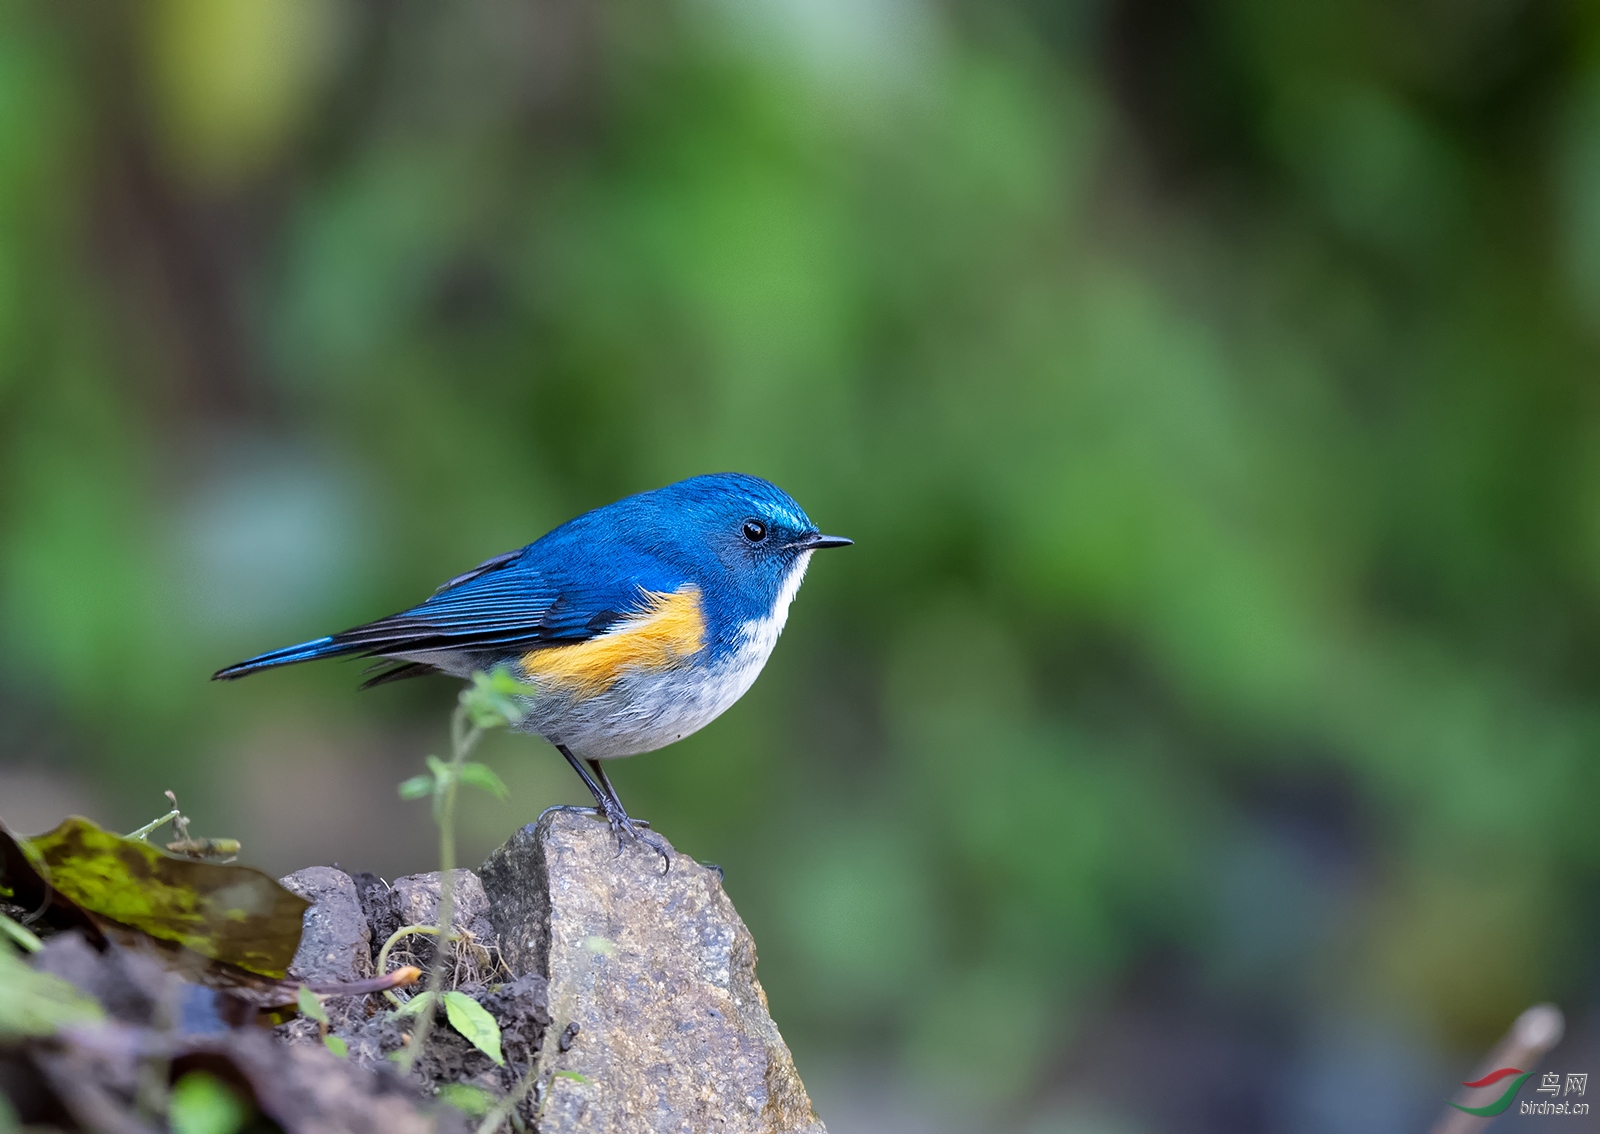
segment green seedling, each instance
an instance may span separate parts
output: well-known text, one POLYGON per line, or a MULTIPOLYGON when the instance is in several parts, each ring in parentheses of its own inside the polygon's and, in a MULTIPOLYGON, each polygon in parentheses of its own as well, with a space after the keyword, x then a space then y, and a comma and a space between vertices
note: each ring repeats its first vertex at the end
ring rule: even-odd
POLYGON ((447 1018, 452 1027, 498 1065, 505 1066, 505 1061, 501 1048, 501 1036, 498 1024, 490 1013, 468 995, 459 991, 450 991, 445 994, 444 1001, 447 1018))
POLYGON ((173 1088, 168 1105, 168 1118, 172 1134, 234 1134, 242 1128, 250 1113, 249 1109, 233 1090, 209 1074, 199 1071, 193 1071, 184 1075, 173 1088))
POLYGON ((0 912, 0 932, 13 943, 27 952, 38 952, 43 946, 41 939, 25 926, 0 912))
POLYGON ((297 1003, 300 1014, 326 1027, 329 1023, 329 1019, 319 997, 303 983, 299 987, 297 995, 297 1003))
POLYGON ((437 1097, 449 1105, 474 1118, 480 1118, 489 1112, 494 1104, 494 1097, 484 1089, 466 1084, 452 1083, 441 1086, 437 1092, 437 1097))
POLYGON ((329 1030, 330 1020, 321 999, 303 983, 299 987, 297 995, 297 1006, 302 1016, 312 1020, 318 1024, 321 1039, 325 1047, 338 1057, 343 1058, 348 1057, 348 1046, 342 1038, 331 1034, 329 1030))
MULTIPOLYGON (((445 993, 443 999, 447 1020, 454 1029, 497 1064, 503 1066, 505 1062, 501 1046, 501 1035, 498 1023, 480 1004, 465 993, 453 990, 445 993)), ((403 1003, 396 1011, 397 1016, 431 1016, 436 997, 433 992, 425 991, 403 1003)))
POLYGON ((432 1006, 435 998, 434 992, 424 990, 403 1003, 396 1011, 396 1015, 401 1016, 419 1015, 432 1006))
POLYGON ((60 977, 33 969, 8 946, 0 945, 0 1041, 26 1037, 45 1037, 53 1035, 61 1028, 99 1023, 105 1016, 100 1004, 60 977))
MULTIPOLYGON (((453 923, 453 872, 456 868, 454 828, 456 792, 463 782, 504 798, 509 794, 500 779, 486 766, 466 761, 486 730, 516 726, 526 717, 521 701, 535 692, 502 667, 490 673, 476 673, 460 694, 451 721, 452 752, 450 762, 428 756, 429 773, 410 778, 399 786, 402 797, 412 799, 431 798, 433 814, 440 836, 440 890, 436 931, 441 947, 435 950, 424 995, 437 999, 443 992, 446 950, 442 946, 450 937, 453 923)), ((396 1062, 408 1073, 423 1049, 432 1028, 435 1012, 419 1010, 418 1024, 396 1062)), ((498 1027, 494 1031, 495 1057, 499 1048, 498 1027)), ((479 1040, 463 1031, 476 1044, 479 1040)))

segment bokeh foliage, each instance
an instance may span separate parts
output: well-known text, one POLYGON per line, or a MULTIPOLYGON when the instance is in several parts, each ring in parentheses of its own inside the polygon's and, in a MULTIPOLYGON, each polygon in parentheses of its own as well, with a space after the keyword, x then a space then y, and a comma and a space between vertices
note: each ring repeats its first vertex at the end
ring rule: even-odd
MULTIPOLYGON (((0 28, 0 684, 15 752, 72 751, 125 822, 173 778, 225 796, 238 739, 295 714, 336 730, 441 719, 450 691, 411 685, 357 698, 338 668, 209 687, 217 664, 408 605, 447 576, 615 496, 706 470, 768 475, 857 548, 818 559, 767 676, 705 734, 618 770, 620 790, 682 846, 719 862, 764 951, 763 976, 800 1053, 888 1063, 962 1106, 1005 1101, 1017 1122, 1074 1079, 1075 1054, 1143 997, 1209 1035, 1272 1043, 1324 1074, 1315 1039, 1360 1019, 1450 1057, 1480 1049, 1532 998, 1591 996, 1600 851, 1596 644, 1600 642, 1600 417, 1593 390, 1600 315, 1600 23, 1582 6, 1541 3, 844 3, 354 5, 163 0, 100 19, 85 6, 15 5, 0 28)), ((550 759, 533 741, 497 749, 505 763, 550 759)))

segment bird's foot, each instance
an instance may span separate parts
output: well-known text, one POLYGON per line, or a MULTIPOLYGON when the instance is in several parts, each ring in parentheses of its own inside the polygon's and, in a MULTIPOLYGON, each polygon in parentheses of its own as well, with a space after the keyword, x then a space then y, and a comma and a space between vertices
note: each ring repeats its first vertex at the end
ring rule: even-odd
POLYGON ((671 861, 666 842, 662 837, 649 829, 649 821, 631 818, 620 806, 606 801, 595 809, 606 819, 617 842, 619 855, 630 840, 640 843, 654 851, 661 857, 663 865, 662 873, 666 874, 670 869, 671 861))

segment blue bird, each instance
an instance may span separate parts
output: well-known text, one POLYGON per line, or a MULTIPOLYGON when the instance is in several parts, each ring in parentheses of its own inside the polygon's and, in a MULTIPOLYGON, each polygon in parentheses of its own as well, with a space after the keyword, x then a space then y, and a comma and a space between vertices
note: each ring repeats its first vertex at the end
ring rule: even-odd
POLYGON ((757 476, 727 473, 696 477, 632 496, 579 516, 521 549, 503 553, 450 580, 419 606, 342 632, 262 654, 216 672, 214 679, 228 680, 273 667, 354 654, 396 663, 365 682, 362 688, 437 671, 457 678, 504 665, 533 688, 522 729, 540 734, 557 748, 580 776, 619 839, 640 837, 600 762, 659 749, 706 726, 749 690, 773 650, 814 550, 850 545, 851 539, 822 535, 793 498, 757 476))

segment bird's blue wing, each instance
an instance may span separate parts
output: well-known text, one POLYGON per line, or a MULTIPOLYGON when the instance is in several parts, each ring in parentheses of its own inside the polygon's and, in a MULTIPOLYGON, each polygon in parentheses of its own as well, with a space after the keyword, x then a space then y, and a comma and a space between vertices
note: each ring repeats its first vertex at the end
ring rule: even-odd
MULTIPOLYGON (((673 590, 679 583, 653 557, 613 546, 602 556, 530 556, 526 551, 499 556, 454 579, 419 606, 333 635, 263 654, 219 671, 214 677, 230 679, 262 669, 322 658, 342 656, 393 657, 440 652, 493 652, 514 647, 523 650, 577 643, 602 633, 640 606, 646 591, 673 590)), ((426 672, 427 666, 409 662, 402 670, 388 670, 372 680, 373 684, 426 672)))

